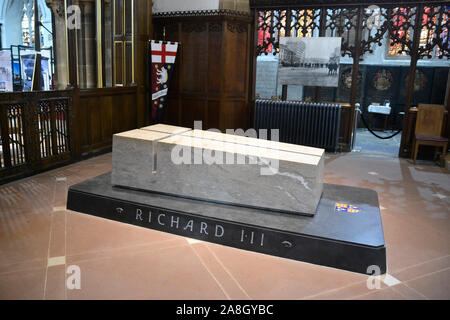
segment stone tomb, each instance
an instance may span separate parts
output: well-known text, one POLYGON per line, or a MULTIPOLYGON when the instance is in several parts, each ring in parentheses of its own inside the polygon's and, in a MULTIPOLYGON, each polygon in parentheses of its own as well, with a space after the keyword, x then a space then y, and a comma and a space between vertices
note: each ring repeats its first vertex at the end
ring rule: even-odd
POLYGON ((67 209, 138 226, 261 253, 367 274, 374 271, 384 275, 386 271, 386 250, 377 193, 372 190, 322 183, 323 165, 323 150, 238 136, 164 125, 157 125, 113 135, 113 171, 69 187, 67 209), (246 160, 245 164, 201 164, 177 163, 185 158, 181 157, 173 159, 173 149, 178 156, 185 151, 193 159, 200 154, 200 160, 208 161, 220 158, 214 152, 221 154, 224 161, 232 154, 246 160), (261 168, 268 168, 268 164, 275 165, 278 160, 278 171, 271 175, 261 175, 261 168))
POLYGON ((111 184, 111 173, 107 173, 69 187, 67 209, 103 218, 169 233, 247 250, 366 274, 375 270, 382 274, 386 272, 386 251, 377 194, 372 190, 328 184, 324 184, 323 194, 315 215, 311 217, 237 206, 226 205, 118 187, 111 184))
POLYGON ((290 213, 309 215, 315 214, 323 189, 324 150, 320 149, 239 136, 159 124, 117 134, 113 138, 113 168, 111 178, 112 185, 155 192, 175 196, 232 205, 290 213))

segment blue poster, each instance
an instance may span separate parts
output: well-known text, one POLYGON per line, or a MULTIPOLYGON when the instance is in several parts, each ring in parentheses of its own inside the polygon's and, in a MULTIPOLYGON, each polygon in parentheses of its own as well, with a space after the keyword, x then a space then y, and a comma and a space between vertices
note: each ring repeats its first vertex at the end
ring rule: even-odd
POLYGON ((21 56, 22 69, 23 91, 31 91, 32 89, 32 85, 34 73, 35 59, 35 54, 24 54, 22 55, 21 56))

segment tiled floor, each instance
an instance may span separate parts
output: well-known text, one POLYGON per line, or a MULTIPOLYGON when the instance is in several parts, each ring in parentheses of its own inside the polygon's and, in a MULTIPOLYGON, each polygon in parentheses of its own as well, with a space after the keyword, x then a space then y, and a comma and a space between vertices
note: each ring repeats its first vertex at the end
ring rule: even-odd
POLYGON ((369 289, 367 285, 368 276, 240 250, 119 223, 65 210, 68 186, 111 170, 111 153, 5 185, 0 186, 0 299, 115 299, 119 298, 154 299, 419 299, 450 298, 450 174, 432 163, 422 162, 415 166, 408 161, 378 154, 348 153, 327 156, 325 182, 371 188, 378 191, 387 246, 388 276, 380 284, 380 289, 369 289), (74 286, 77 269, 80 273, 80 289, 74 286))
MULTIPOLYGON (((400 145, 401 137, 401 133, 396 135, 389 139, 380 139, 376 137, 365 128, 358 128, 356 132, 356 138, 355 142, 354 151, 365 153, 380 154, 395 157, 398 155, 400 145)), ((387 130, 385 131, 376 131, 376 134, 382 137, 388 137, 396 133, 396 131, 387 130)))

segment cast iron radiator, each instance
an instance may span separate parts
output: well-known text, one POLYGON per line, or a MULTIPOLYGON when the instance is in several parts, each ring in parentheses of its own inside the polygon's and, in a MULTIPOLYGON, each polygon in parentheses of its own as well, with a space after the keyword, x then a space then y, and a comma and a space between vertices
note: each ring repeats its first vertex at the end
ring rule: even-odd
POLYGON ((255 102, 254 119, 254 128, 258 131, 260 129, 279 129, 279 141, 284 142, 323 148, 329 151, 337 152, 340 126, 341 110, 342 105, 306 102, 278 101, 257 99, 255 102))

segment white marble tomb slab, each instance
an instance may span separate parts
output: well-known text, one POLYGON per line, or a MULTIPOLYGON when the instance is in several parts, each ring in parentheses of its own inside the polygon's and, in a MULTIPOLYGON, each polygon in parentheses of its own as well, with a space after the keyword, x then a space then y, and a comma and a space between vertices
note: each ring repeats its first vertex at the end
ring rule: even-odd
POLYGON ((252 146, 255 146, 272 149, 292 152, 318 156, 321 157, 324 155, 325 150, 320 148, 311 147, 300 145, 285 143, 269 140, 255 138, 238 135, 226 134, 220 132, 212 131, 208 131, 195 129, 182 133, 183 136, 197 137, 212 140, 223 141, 235 143, 252 146))
POLYGON ((173 134, 148 130, 135 130, 115 135, 113 141, 113 161, 112 184, 191 198, 293 213, 301 213, 314 214, 322 193, 323 184, 324 151, 320 149, 279 143, 271 141, 262 142, 267 146, 258 146, 257 139, 209 132, 202 135, 206 131, 194 130, 196 133, 173 134), (275 164, 278 169, 273 175, 262 175, 260 170, 264 167, 267 173, 267 163, 275 164), (238 157, 245 162, 236 163, 238 157), (174 152, 175 147, 178 153, 174 152))
POLYGON ((154 125, 148 126, 140 128, 142 130, 154 131, 166 133, 171 134, 178 134, 193 130, 190 128, 182 127, 164 124, 156 124, 154 125))
POLYGON ((170 134, 161 132, 136 129, 112 135, 113 136, 112 169, 112 184, 123 185, 122 181, 131 181, 135 178, 136 172, 152 172, 156 167, 155 156, 156 158, 156 151, 154 147, 156 146, 156 141, 170 136, 170 134))

